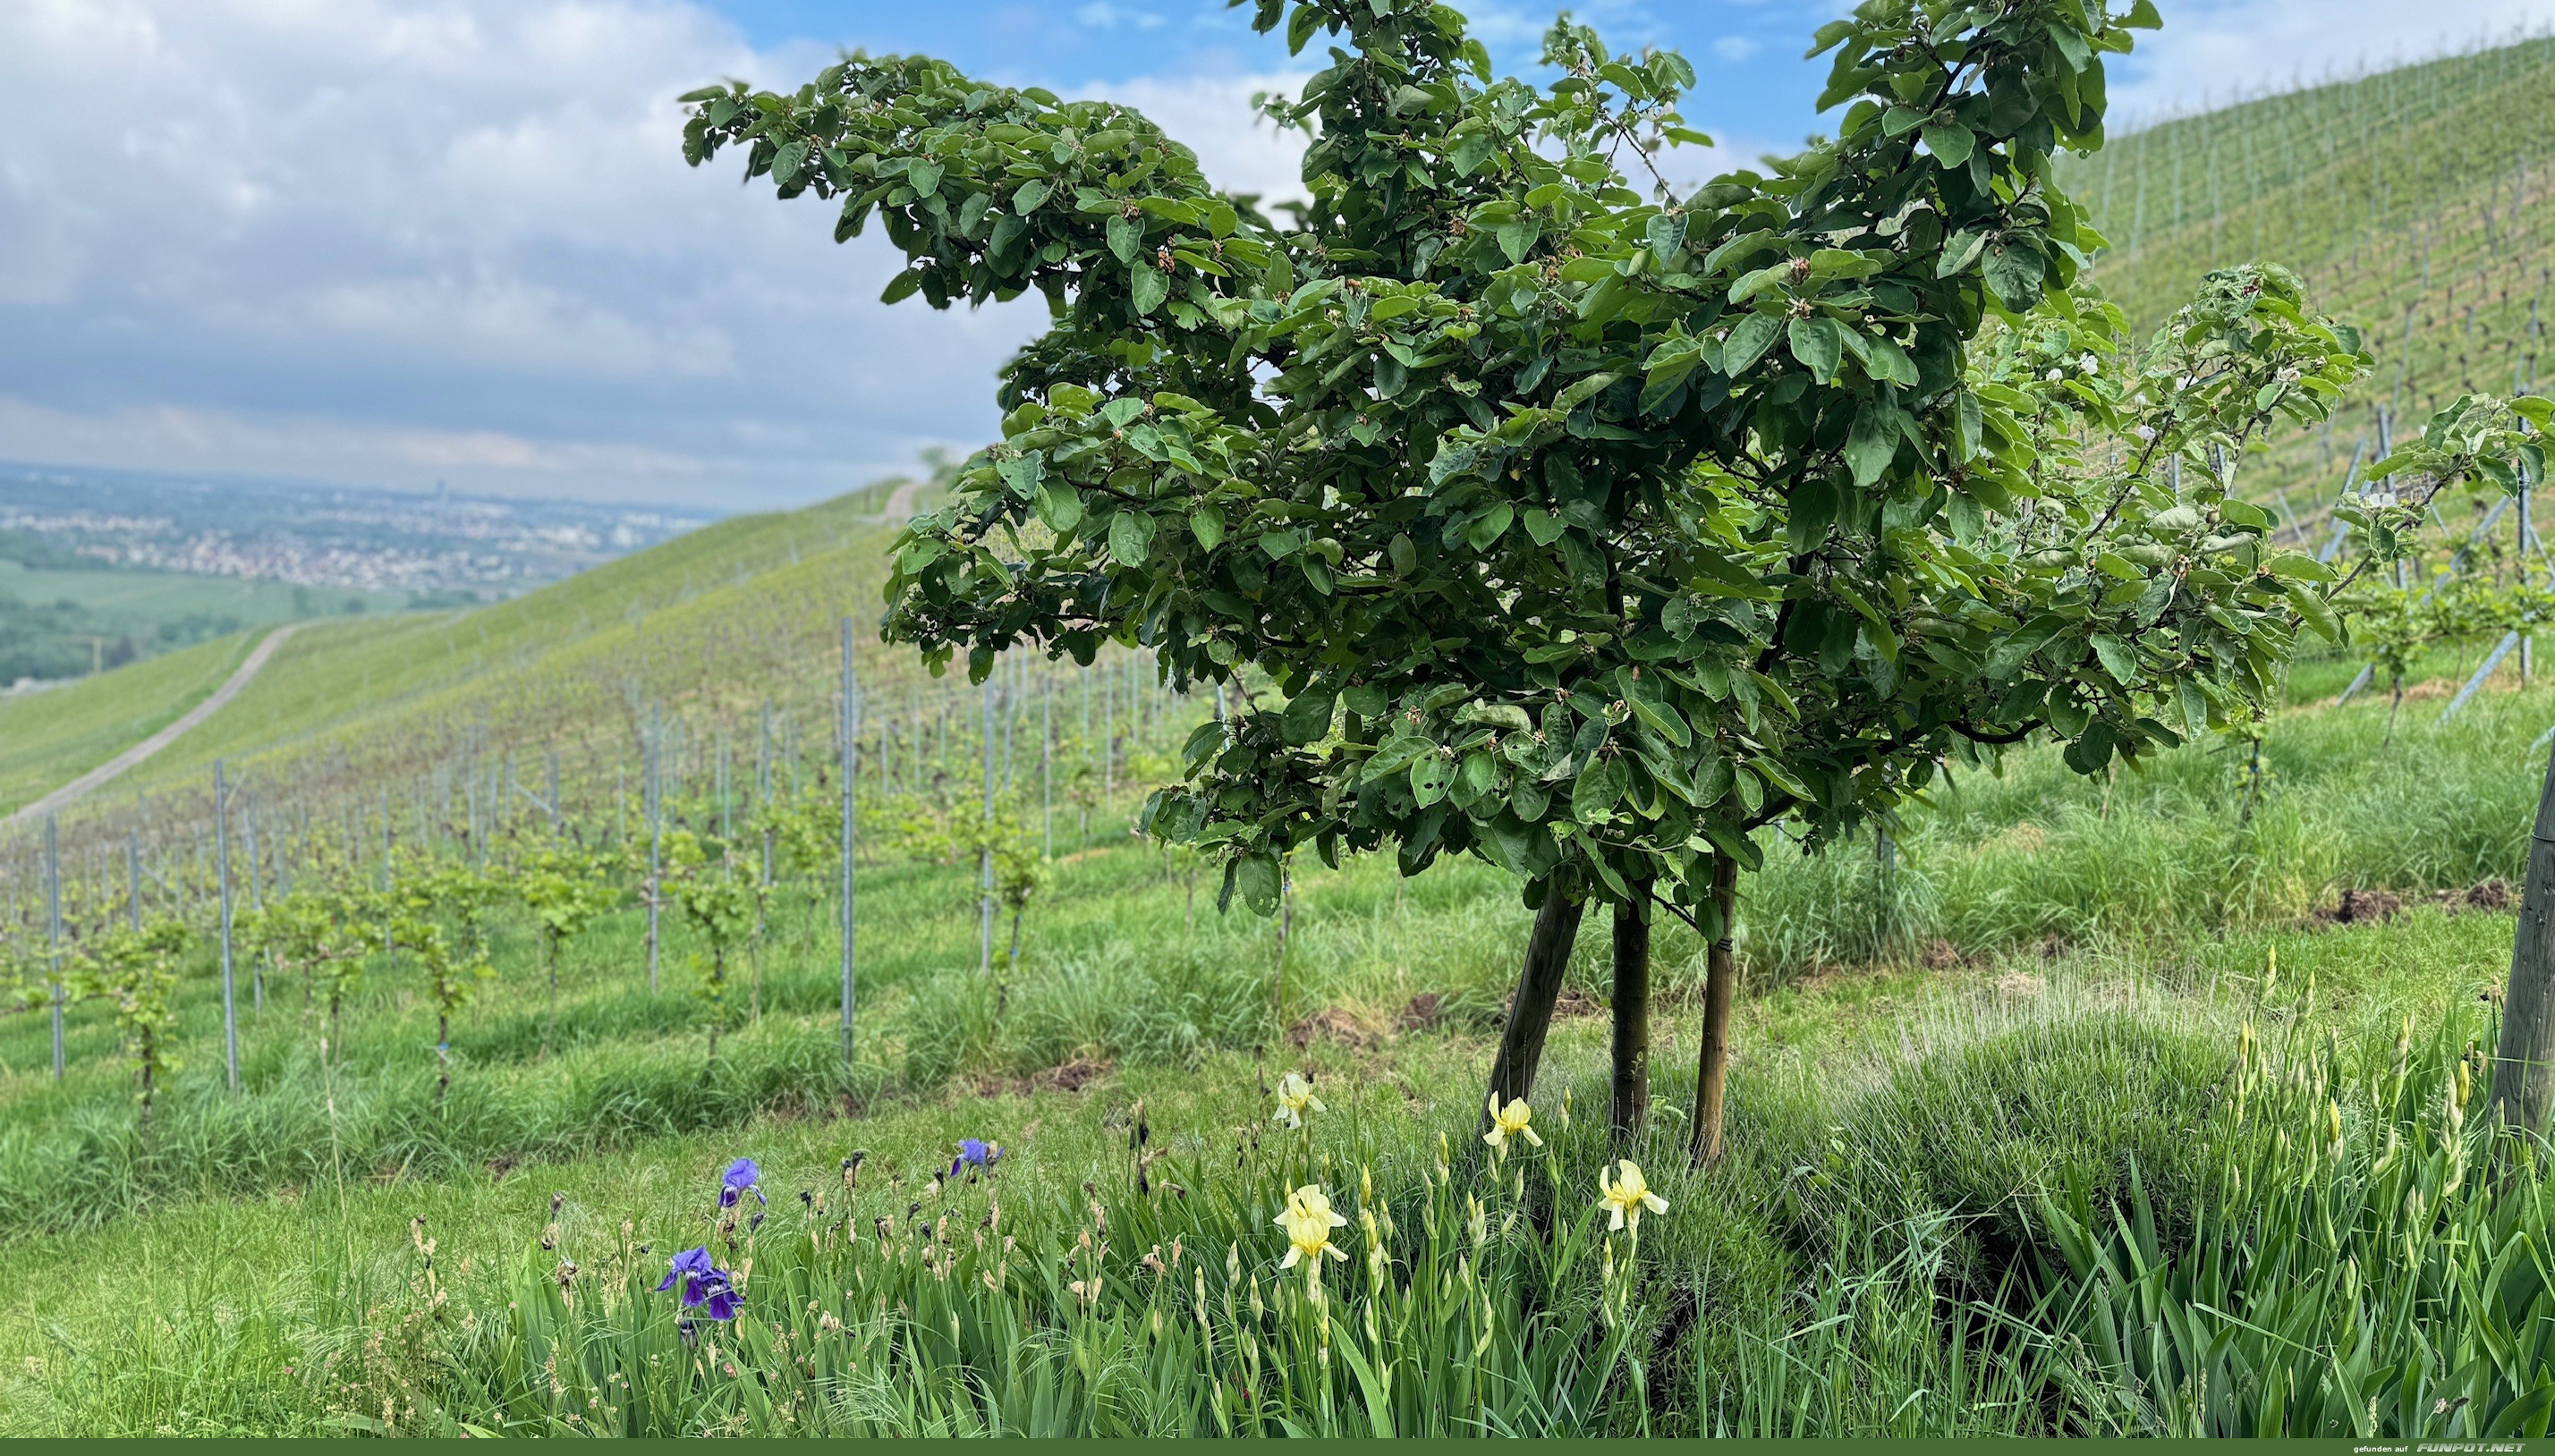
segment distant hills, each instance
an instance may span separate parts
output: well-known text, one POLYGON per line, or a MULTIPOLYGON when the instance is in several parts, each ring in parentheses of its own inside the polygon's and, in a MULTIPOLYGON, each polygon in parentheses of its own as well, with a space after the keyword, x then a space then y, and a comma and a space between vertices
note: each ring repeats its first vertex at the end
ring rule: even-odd
POLYGON ((577 503, 412 495, 358 488, 0 463, 0 691, 22 682, 61 680, 247 629, 288 620, 466 605, 513 594, 695 529, 707 516, 577 503))

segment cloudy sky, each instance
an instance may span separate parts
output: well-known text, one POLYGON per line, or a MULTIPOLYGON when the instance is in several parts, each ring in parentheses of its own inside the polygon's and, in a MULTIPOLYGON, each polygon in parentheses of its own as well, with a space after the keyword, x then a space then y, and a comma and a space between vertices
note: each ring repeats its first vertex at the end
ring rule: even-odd
MULTIPOLYGON (((992 430, 991 372, 1041 320, 1033 302, 971 313, 875 303, 893 267, 878 237, 834 247, 827 208, 739 187, 729 165, 695 173, 679 162, 676 93, 722 76, 795 85, 845 48, 933 51, 988 78, 1135 102, 1198 150, 1212 179, 1237 189, 1283 192, 1294 159, 1246 113, 1251 91, 1292 85, 1303 69, 1217 0, 0 0, 0 460, 238 474, 736 509, 804 503, 890 473, 929 444, 971 448, 992 430)), ((2168 27, 2114 74, 2118 111, 2144 116, 2555 19, 2555 0, 2161 0, 2168 27)), ((1720 139, 1722 157, 1687 159, 1689 176, 1799 140, 1822 69, 1797 57, 1831 0, 1579 0, 1617 46, 1674 45, 1695 61, 1701 77, 1688 119, 1720 139)), ((1462 2, 1504 65, 1528 65, 1550 10, 1519 0, 1462 2)))

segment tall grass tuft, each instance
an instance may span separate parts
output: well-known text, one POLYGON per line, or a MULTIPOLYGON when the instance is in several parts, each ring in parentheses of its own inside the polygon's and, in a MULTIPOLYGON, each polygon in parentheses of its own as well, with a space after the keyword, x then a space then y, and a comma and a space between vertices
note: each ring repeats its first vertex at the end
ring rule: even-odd
POLYGON ((2122 1203, 2097 1199, 2079 1182, 2043 1195, 2042 1216, 2061 1253, 2051 1325, 2086 1353, 2059 1386, 2098 1431, 2182 1436, 2475 1439, 2545 1435, 2555 1409, 2555 1251, 2549 1251, 2546 1173, 2540 1142, 2490 1126, 2483 1117, 2491 1029, 2461 1017, 2417 1037, 2409 1018, 2392 1046, 2351 1048, 2288 1024, 2265 1042, 2247 1032, 2229 1105, 2212 1128, 2211 1178, 2194 1230, 2179 1239, 2164 1228, 2142 1183, 2122 1203))

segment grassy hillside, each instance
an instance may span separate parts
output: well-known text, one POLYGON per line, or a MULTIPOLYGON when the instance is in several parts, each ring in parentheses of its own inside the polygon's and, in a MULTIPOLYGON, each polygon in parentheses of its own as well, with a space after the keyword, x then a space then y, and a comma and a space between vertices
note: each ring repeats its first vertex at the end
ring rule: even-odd
MULTIPOLYGON (((772 706, 776 758, 785 743, 808 764, 829 756, 841 616, 861 621, 859 656, 876 738, 896 718, 964 716, 959 687, 925 681, 908 653, 888 654, 875 639, 885 547, 895 529, 880 519, 886 487, 792 513, 737 518, 507 602, 468 610, 318 621, 285 645, 241 697, 100 798, 64 815, 66 834, 120 839, 136 789, 165 805, 159 823, 205 816, 212 762, 221 758, 279 813, 306 819, 390 791, 409 837, 419 815, 461 817, 471 776, 513 762, 518 786, 542 782, 555 752, 573 812, 602 813, 617 786, 636 784, 641 719, 659 714, 678 786, 712 775, 722 732, 740 792, 758 755, 765 703, 772 706)), ((20 724, 113 712, 119 703, 157 703, 157 683, 173 670, 155 666, 53 694, 53 706, 16 705, 20 724)), ((108 733, 70 745, 51 734, 9 757, 28 766, 6 784, 37 792, 89 766, 108 733)), ((531 802, 502 789, 518 814, 531 802)))
MULTIPOLYGON (((0 815, 10 812, 157 731, 211 693, 243 660, 262 633, 246 633, 177 651, 55 689, 0 700, 0 815)), ((129 787, 119 787, 110 797, 129 796, 129 787)))
POLYGON ((2536 380, 2544 347, 2555 213, 2555 39, 2546 37, 2208 111, 2117 137, 2068 177, 2113 244, 2094 275, 2143 330, 2185 300, 2208 269, 2260 258, 2300 271, 2322 307, 2362 327, 2378 361, 2376 374, 2329 427, 2282 440, 2249 468, 2251 493, 2297 518, 2316 517, 2338 492, 2355 456, 2373 458, 2382 434, 2409 430, 2462 391, 2511 392, 2536 380))
POLYGON ((535 741, 627 721, 626 698, 685 696, 723 684, 741 691, 819 699, 829 683, 836 618, 847 612, 875 618, 888 528, 863 523, 881 501, 866 491, 801 512, 736 518, 507 602, 465 611, 326 624, 303 632, 233 706, 151 771, 162 781, 193 778, 216 757, 291 760, 321 750, 374 774, 420 769, 466 735, 499 744, 535 741), (790 670, 803 654, 806 671, 790 670))

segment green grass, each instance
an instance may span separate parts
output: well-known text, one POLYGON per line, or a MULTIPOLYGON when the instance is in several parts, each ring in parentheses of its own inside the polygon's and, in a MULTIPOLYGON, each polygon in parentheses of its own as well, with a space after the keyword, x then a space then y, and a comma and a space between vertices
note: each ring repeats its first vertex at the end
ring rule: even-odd
MULTIPOLYGON (((502 931, 497 980, 455 1026, 453 1093, 435 1104, 430 1006, 405 967, 373 967, 330 1065, 289 980, 243 1021, 247 1095, 223 1094, 209 964, 198 960, 182 994, 181 1070, 146 1147, 99 1008, 72 1008, 70 1078, 52 1083, 40 1011, 0 1021, 0 1242, 54 1273, 0 1341, 0 1423, 14 1430, 325 1430, 391 1406, 395 1428, 562 1419, 566 1409, 522 1381, 518 1324, 551 1191, 564 1193, 560 1247, 597 1274, 596 1306, 640 1319, 646 1263, 623 1246, 684 1238, 695 1188, 740 1151, 762 1158, 781 1204, 762 1269, 797 1268, 795 1192, 826 1186, 855 1148, 908 1190, 864 1195, 862 1219, 899 1210, 962 1135, 1010 1145, 1004 1206, 1068 1247, 1088 1182, 1124 1204, 1126 1123, 1141 1098, 1172 1180, 1219 1200, 1195 1227, 1268 1266, 1267 1190, 1216 1171, 1265 1120, 1267 1082, 1308 1067, 1349 1140, 1410 1194, 1440 1132, 1469 1149, 1473 1104, 1528 918, 1502 875, 1455 863, 1403 884, 1379 860, 1300 869, 1279 1013, 1274 924, 1214 913, 1208 876, 1192 917, 1185 862, 1133 842, 1068 838, 1007 997, 977 975, 970 870, 892 858, 864 869, 862 1063, 847 1083, 834 1066, 831 907, 784 890, 756 995, 710 1066, 684 937, 669 930, 662 989, 647 991, 638 914, 612 916, 570 953, 557 1051, 540 1055, 543 1009, 523 929, 502 931), (422 1212, 437 1244, 442 1312, 423 1306, 406 1219, 422 1212), (1399 1020, 1424 993, 1439 1017, 1425 1030, 1399 1020)), ((2200 1239, 2211 1176, 2189 1130, 2218 1112, 2230 1040, 2271 951, 2315 1003, 2289 1017, 2363 1040, 2406 1012, 2449 1026, 2507 963, 2510 915, 2422 904, 2386 923, 2322 929, 2300 918, 2345 885, 2416 893, 2515 874, 2533 783, 2526 748, 2555 710, 2547 690, 2496 689, 2445 730, 2409 704, 2384 747, 2385 703, 2297 707, 2274 722, 2251 822, 2240 823, 2246 765, 2203 746, 2105 785, 2074 780, 2043 753, 2016 754, 2003 776, 1965 775, 1900 835, 1898 877, 1885 901, 1867 847, 1805 862, 1779 854, 1747 887, 1731 1165, 1705 1182, 1677 1173, 1700 948, 1680 925, 1660 930, 1659 1121, 1643 1159, 1680 1213, 1645 1231, 1636 1349, 1655 1429, 1968 1432, 2043 1428, 2057 1391, 2090 1428, 2149 1428, 2083 1365, 2010 1322, 2075 1285, 2013 1281, 2083 1254, 2034 1199, 2082 1187, 2093 1208, 2144 1189, 2165 1244, 2200 1239)), ((1577 1131, 1555 1141, 1573 1217, 1599 1162, 1604 1021, 1572 1014, 1558 1024, 1536 1118, 1550 1137, 1571 1088, 1577 1131)), ((828 1428, 960 1427, 1018 1416, 973 1400, 946 1360, 906 1383, 924 1405, 869 1404, 828 1428)), ((1009 1364, 1004 1378, 1090 1429, 1147 1429, 1049 1366, 1009 1364)), ((664 1324, 569 1325, 596 1378, 674 1348, 664 1324)), ((772 1408, 675 1399, 625 1413, 629 1428, 775 1427, 772 1408)), ((1121 1322, 1107 1355, 1171 1382, 1191 1367, 1121 1322)), ((1605 931, 1591 923, 1570 969, 1582 997, 1603 1000, 1605 931)), ((1032 1300, 1003 1350, 1042 1349, 1051 1307, 1032 1300)), ((1204 1395, 1156 1415, 1216 1428, 1204 1395)), ((1641 1417, 1610 1395, 1603 1429, 1640 1429, 1641 1417)), ((881 1324, 864 1334, 882 1356, 906 1336, 881 1324)), ((1502 1417, 1579 1429, 1545 1408, 1502 1417)))
MULTIPOLYGON (((529 1420, 538 1429, 587 1408, 550 1396, 520 1315, 561 1255, 582 1266, 594 1380, 680 1349, 652 1286, 666 1251, 711 1237, 705 1192, 730 1156, 756 1155, 774 1202, 771 1224, 748 1237, 760 1317, 792 1329, 808 1296, 857 1324, 864 1308, 826 1292, 892 1276, 951 1296, 912 1266, 821 1269, 796 1194, 826 1192, 841 1216, 840 1160, 868 1153, 852 1220, 865 1248, 874 1218, 951 1212, 960 1250, 990 1205, 972 1189, 927 1193, 928 1169, 961 1135, 1003 1141, 1002 1226, 1028 1249, 1012 1267, 1036 1327, 1072 1301, 1042 1281, 1087 1222, 1088 1184, 1110 1205, 1113 1270, 1137 1307, 1106 1335, 1112 1363, 1142 1357, 1147 1302, 1166 1299, 1137 1261, 1177 1232, 1221 1298, 1228 1248, 1276 1301, 1287 1284, 1262 1204, 1300 1175, 1270 1161, 1286 1143, 1264 1123, 1269 1064, 1231 1050, 1184 1062, 1134 1062, 1086 1090, 888 1098, 856 1122, 789 1102, 717 1131, 632 1137, 599 1155, 398 1176, 331 1150, 324 1134, 363 1115, 316 1087, 320 1159, 310 1175, 249 1199, 185 1199, 100 1229, 11 1239, 12 1256, 50 1274, 26 1287, 0 1341, 0 1425, 14 1432, 325 1432, 348 1420, 421 1430, 529 1420), (1168 1153, 1135 1195, 1127 1144, 1140 1104, 1152 1147, 1168 1153), (410 1220, 436 1242, 434 1286, 424 1283, 410 1220), (1261 1181, 1235 1182, 1237 1147, 1261 1181)), ((1882 1027, 1840 990, 1795 987, 1789 1006, 1750 1006, 1734 1092, 1734 1161, 1705 1181, 1678 1172, 1672 1117, 1639 1154, 1671 1205, 1643 1227, 1642 1285, 1628 1306, 1659 1429, 1945 1434, 2041 1429, 2048 1386, 2100 1377, 2012 1347, 2000 1287, 2001 1219, 2067 1258, 2083 1241, 2033 1214, 2034 1188, 2121 1188, 2137 1168, 2164 1230, 2193 1229, 2201 1202, 2181 1188, 2198 1157, 2169 1140, 2219 1110, 2235 1020, 2254 1012, 2253 982, 2232 972, 2154 984, 2077 956, 2038 968, 2028 991, 1988 972, 1938 974, 1882 1027), (1800 1059, 1755 1055, 1769 1021, 1816 1027, 1800 1059)), ((1410 1201, 1446 1132, 1458 1181, 1489 1198, 1492 1227, 1520 1193, 1483 1177, 1469 1142, 1481 1039, 1436 1031, 1366 1049, 1324 1040, 1274 1065, 1311 1069, 1332 1110, 1315 1118, 1315 1174, 1346 1205, 1364 1161, 1411 1240, 1423 1226, 1410 1201)), ((1594 1196, 1603 1031, 1588 1021, 1563 1023, 1536 1111, 1559 1185, 1528 1189, 1524 1206, 1581 1218, 1594 1196), (1577 1114, 1562 1130, 1564 1085, 1577 1114)), ((2291 965, 2418 963, 2444 931, 2506 944, 2508 917, 2420 912, 2391 924, 2281 936, 2291 965)), ((628 1416, 629 1429, 798 1429, 720 1379, 628 1416)), ((2388 1020, 2369 999, 2324 994, 2282 1018, 2357 1032, 2388 1020)), ((2439 1025, 2464 986, 2394 979, 2382 995, 2439 1025)), ((891 1404, 798 1413, 813 1429, 873 1429, 916 1414, 891 1404)), ((1058 1412, 1113 1431, 1128 1409, 1095 1406, 1058 1377, 1058 1412)), ((962 1430, 989 1412, 954 1396, 943 1358, 937 1417, 962 1430)), ((2079 1389, 2085 1418, 2136 1429, 2136 1419, 2079 1389)), ((716 1332, 734 1362, 776 1364, 769 1348, 716 1332)), ((1638 1429, 1620 1390, 1594 1429, 1638 1429)), ((1682 1099, 1680 1058, 1662 1056, 1662 1101, 1682 1099)), ((1336 1403, 1337 1429, 1359 1430, 1354 1397, 1336 1403)), ((865 1336, 885 1355, 901 1332, 880 1326, 865 1336)), ((968 1289, 984 1271, 971 1257, 952 1281, 968 1289)))
MULTIPOLYGON (((845 1085, 830 1069, 837 953, 830 895, 782 886, 715 1073, 703 1072, 708 1031, 692 994, 694 945, 669 916, 659 991, 647 990, 642 915, 625 908, 570 948, 555 1057, 541 1057, 546 1007, 526 928, 502 926, 496 979, 454 1025, 455 1100, 433 1106, 432 1013, 418 972, 397 960, 369 967, 337 1048, 338 1150, 363 1168, 439 1176, 501 1158, 579 1155, 618 1146, 642 1130, 716 1129, 783 1106, 809 1112, 847 1085, 866 1096, 936 1097, 952 1086, 1033 1079, 1066 1065, 1170 1065, 1282 1043, 1276 1031, 1385 1044, 1416 1000, 1446 1029, 1478 1036, 1497 1028, 1529 917, 1504 874, 1468 860, 1403 883, 1381 858, 1299 868, 1280 998, 1275 923, 1213 910, 1215 880, 1181 857, 1107 837, 1078 849, 1067 813, 1064 853, 1029 910, 1020 972, 978 977, 973 866, 901 859, 872 824, 883 859, 863 869, 862 1065, 845 1085)), ((1803 859, 1779 847, 1744 888, 1740 953, 1770 1053, 1794 1054, 1854 1003, 1880 1021, 1949 966, 2036 964, 2057 954, 2193 979, 2230 972, 2228 957, 2334 906, 2345 888, 2423 898, 2518 878, 2533 790, 2526 747, 2555 715, 2555 693, 2492 691, 2444 730, 2408 713, 2383 748, 2384 703, 2294 709, 2273 723, 2250 814, 2247 762, 2222 748, 2194 747, 2110 782, 2080 780, 2042 751, 2012 755, 2003 775, 1964 774, 1895 838, 1896 869, 1886 881, 1868 844, 1803 859)), ((288 979, 243 1017, 244 1101, 222 1096, 210 950, 200 944, 181 998, 180 1056, 155 1153, 136 1143, 106 1009, 82 1003, 68 1016, 69 1079, 54 1085, 42 1016, 0 1019, 0 1230, 98 1220, 173 1198, 256 1193, 313 1176, 320 1025, 288 979)), ((1672 1008, 1689 1006, 1701 980, 1702 943, 1671 920, 1655 936, 1657 979, 1672 1008)), ((1591 920, 1569 972, 1583 1004, 1606 996, 1605 929, 1591 920)), ((2451 960, 2447 941, 2426 954, 2490 979, 2492 954, 2451 960)), ((2483 924, 2492 916, 2441 914, 2443 926, 2483 924)))
POLYGON ((0 700, 0 814, 31 801, 154 733, 217 689, 253 647, 258 635, 249 633, 201 644, 48 691, 0 700))

